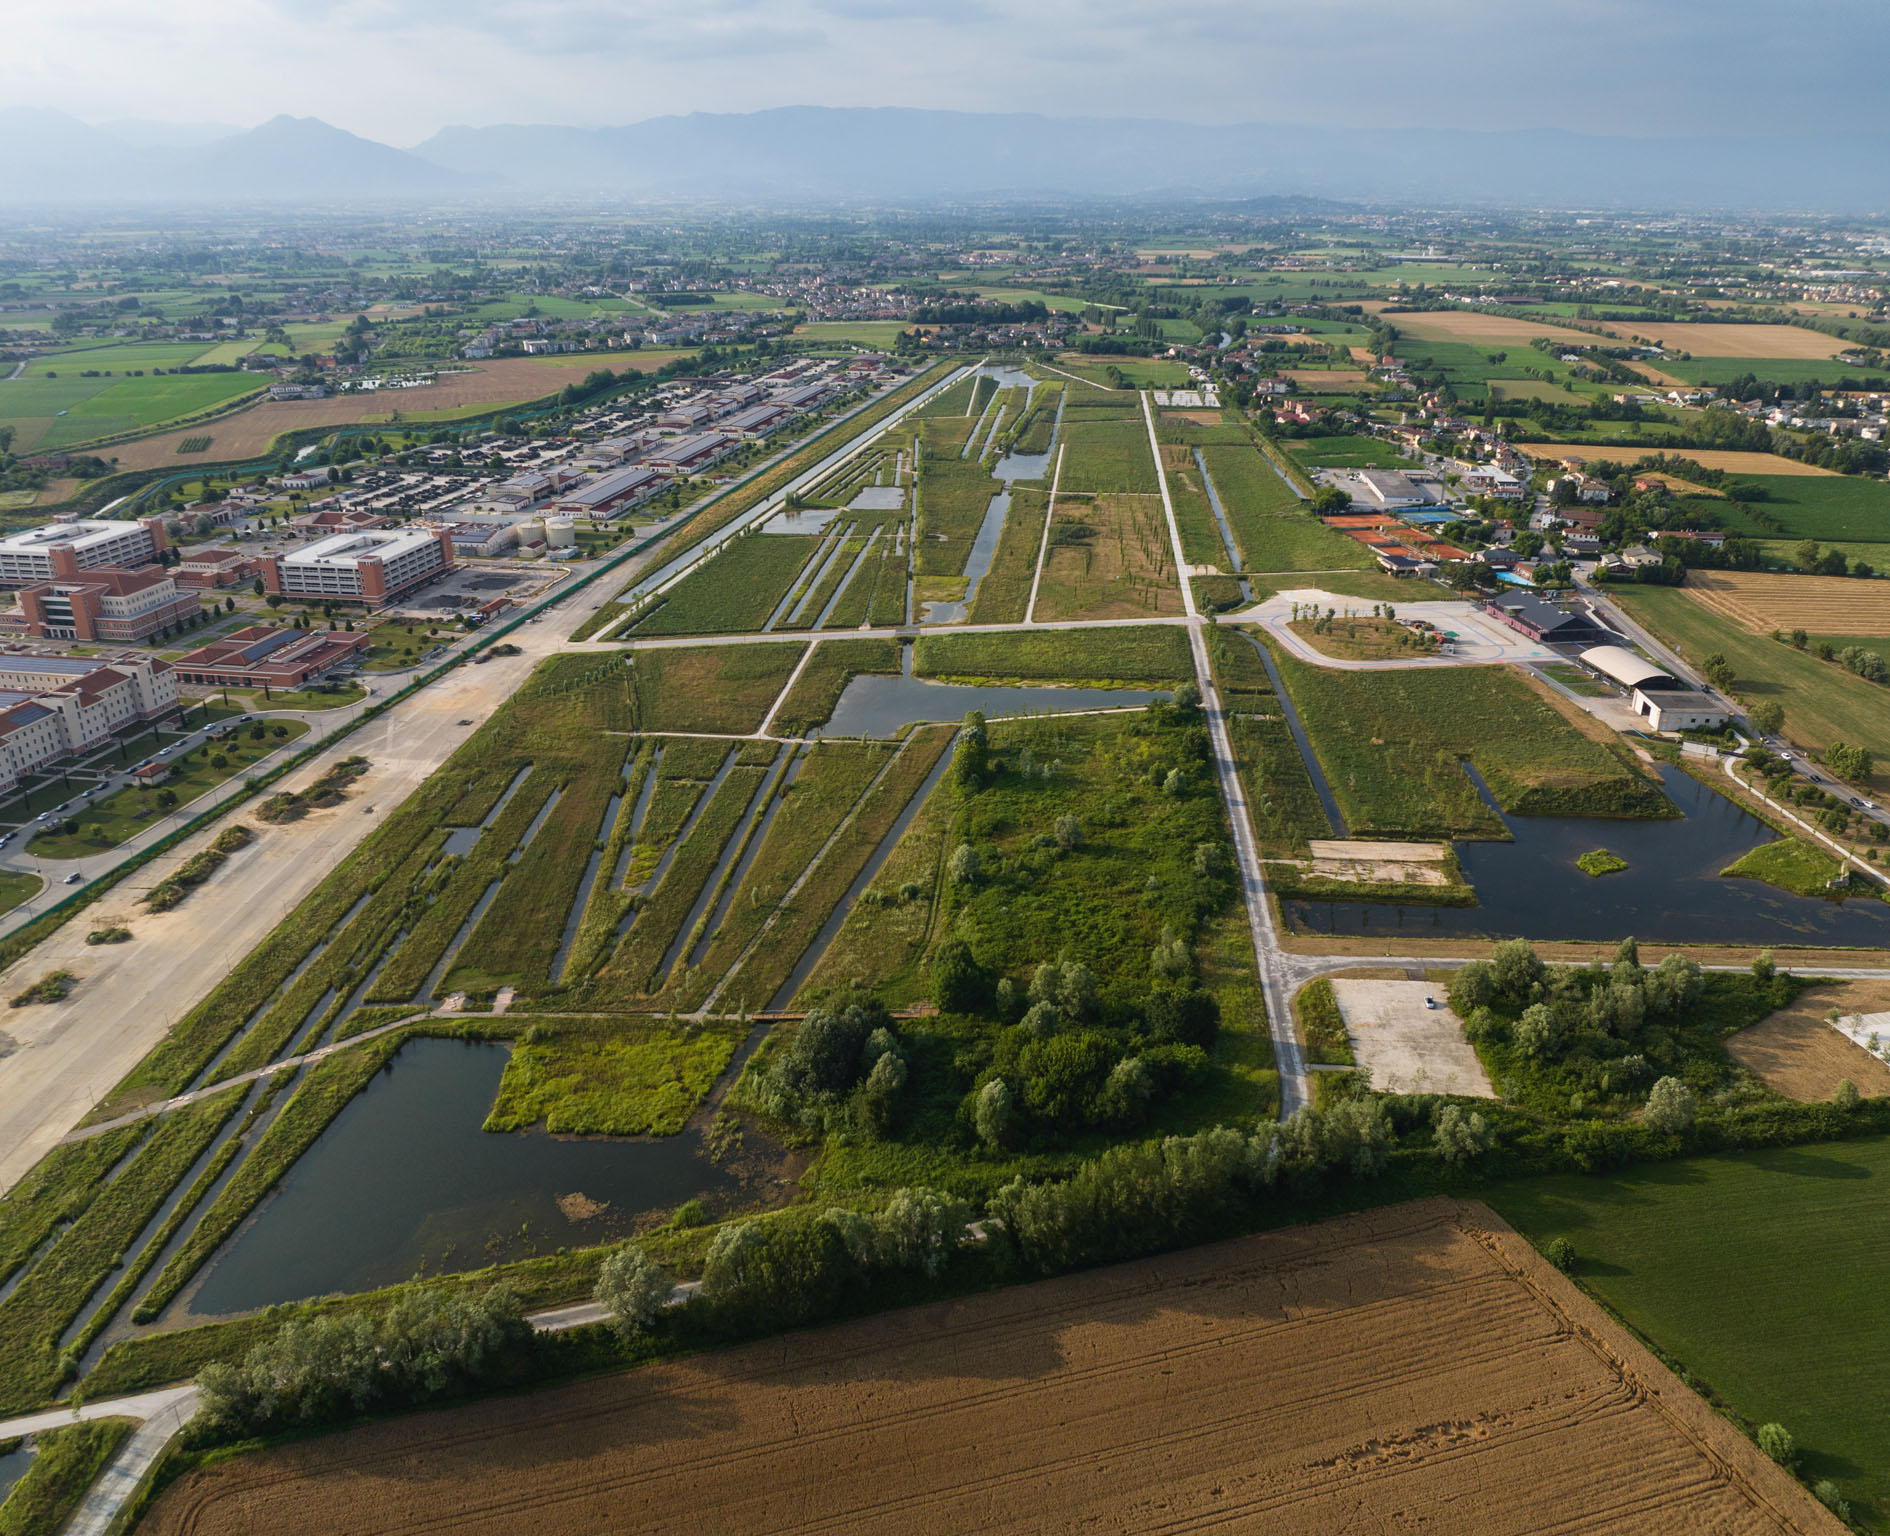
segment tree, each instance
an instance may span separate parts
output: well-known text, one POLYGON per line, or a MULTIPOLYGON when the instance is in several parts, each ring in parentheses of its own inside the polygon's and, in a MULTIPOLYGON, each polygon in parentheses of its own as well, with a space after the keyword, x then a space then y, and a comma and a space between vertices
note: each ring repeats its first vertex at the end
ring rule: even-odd
POLYGON ((1186 681, 1177 686, 1173 694, 1173 703, 1178 708, 1189 711, 1199 710, 1202 705, 1202 694, 1198 685, 1192 681, 1186 681))
POLYGON ((993 1078, 978 1091, 973 1112, 974 1127, 980 1141, 987 1147, 996 1148, 1005 1144, 1014 1123, 1012 1094, 1003 1078, 993 1078))
POLYGON ((1760 950, 1751 963, 1751 972, 1755 979, 1762 982, 1770 982, 1776 976, 1776 965, 1771 949, 1760 950))
POLYGON ((1783 730, 1785 717, 1783 706, 1776 700, 1766 699, 1753 704, 1748 710, 1748 720, 1752 730, 1762 736, 1776 736, 1783 730))
POLYGON ((955 886, 975 886, 977 882, 977 849, 967 843, 960 843, 953 851, 950 862, 945 865, 945 871, 955 886))
POLYGON ((1059 846, 1066 850, 1073 850, 1081 846, 1084 840, 1083 828, 1079 819, 1070 813, 1057 817, 1054 827, 1054 835, 1059 846))
POLYGON ((1493 948, 1490 962, 1493 982, 1499 994, 1514 1001, 1523 1001, 1542 979, 1544 967, 1527 940, 1517 939, 1503 942, 1493 948))
POLYGON ((1648 977, 1646 989, 1648 1003, 1656 1013, 1678 1012, 1693 1005, 1704 990, 1704 974, 1698 963, 1685 956, 1668 955, 1648 977))
POLYGON ((784 1085, 794 1092, 811 1096, 828 1096, 850 1087, 862 1071, 862 1048, 873 1027, 873 1019, 856 1003, 837 1012, 824 1008, 810 1009, 784 1054, 777 1070, 784 1085))
POLYGON ((953 761, 954 782, 964 790, 975 793, 982 786, 988 765, 988 735, 983 712, 974 710, 965 715, 953 761))
POLYGON ((1723 692, 1732 685, 1734 674, 1733 668, 1723 652, 1715 651, 1703 658, 1700 664, 1700 671, 1710 685, 1723 692))
POLYGON ((986 978, 967 943, 961 939, 949 938, 941 944, 933 965, 931 997, 941 1011, 961 1013, 975 1011, 983 1000, 986 992, 986 978))
POLYGON ((860 1101, 861 1113, 868 1131, 877 1139, 882 1139, 889 1134, 895 1123, 899 1101, 907 1079, 908 1071, 905 1061, 896 1051, 890 1050, 878 1057, 867 1074, 860 1101))
POLYGON ((601 1265, 595 1293, 596 1299, 611 1312, 616 1330, 626 1339, 648 1331, 666 1306, 674 1287, 673 1275, 635 1243, 627 1243, 612 1252, 601 1265))
POLYGON ((1678 1134, 1689 1128, 1694 1120, 1696 1104, 1692 1091, 1677 1078, 1667 1076, 1658 1080, 1651 1089, 1643 1115, 1643 1123, 1653 1130, 1665 1134, 1678 1134))
POLYGON ((962 1242, 971 1212, 966 1203, 935 1189, 921 1187, 897 1190, 877 1219, 877 1260, 883 1267, 918 1271, 929 1277, 936 1276, 962 1242))
POLYGON ((1559 1051, 1563 1036, 1561 1021, 1553 1010, 1546 1005, 1538 1003, 1525 1009, 1515 1025, 1513 1037, 1518 1048, 1528 1057, 1539 1060, 1549 1059, 1559 1051))
POLYGON ((1456 1104, 1445 1104, 1438 1110, 1434 1124, 1434 1144, 1438 1154, 1445 1162, 1454 1166, 1465 1165, 1486 1153, 1494 1145, 1495 1137, 1484 1117, 1476 1111, 1466 1111, 1456 1104))
POLYGON ((1487 1005, 1496 994, 1494 970, 1490 962, 1479 960, 1470 962, 1459 968, 1449 985, 1448 998, 1452 1009, 1460 1018, 1468 1019, 1476 1009, 1487 1005))
POLYGON ((1860 1101, 1859 1091, 1853 1081, 1848 1078, 1839 1079, 1834 1091, 1832 1101, 1837 1108, 1848 1113, 1856 1109, 1860 1101))
POLYGON ((1781 1425, 1775 1422, 1769 1422, 1760 1426, 1757 1435, 1758 1446, 1772 1461, 1789 1470, 1797 1465, 1798 1453, 1793 1436, 1781 1425))

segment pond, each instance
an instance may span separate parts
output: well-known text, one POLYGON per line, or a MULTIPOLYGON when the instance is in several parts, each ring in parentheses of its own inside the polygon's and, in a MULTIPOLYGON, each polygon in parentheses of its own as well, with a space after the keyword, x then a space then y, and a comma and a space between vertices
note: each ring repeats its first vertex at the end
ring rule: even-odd
POLYGON ((335 1292, 359 1292, 404 1281, 419 1272, 451 1272, 608 1240, 631 1231, 636 1218, 701 1196, 713 1208, 776 1193, 772 1167, 719 1165, 711 1160, 697 1125, 674 1137, 639 1139, 554 1137, 541 1131, 495 1134, 481 1130, 510 1053, 501 1044, 422 1039, 406 1044, 379 1076, 348 1105, 223 1249, 185 1300, 191 1316, 222 1315, 335 1292))
POLYGON ((917 723, 959 721, 970 710, 982 710, 990 720, 1008 715, 1039 714, 1136 707, 1172 696, 1166 691, 1045 686, 996 687, 955 684, 920 679, 912 674, 912 648, 902 647, 902 675, 858 674, 847 683, 826 725, 809 734, 836 737, 890 737, 903 727, 917 723))
POLYGON ((1524 937, 1537 940, 1615 941, 1625 936, 1668 942, 1874 946, 1890 944, 1890 903, 1861 896, 1841 903, 1796 895, 1755 880, 1723 878, 1719 872, 1754 847, 1777 839, 1774 830, 1725 797, 1671 765, 1660 765, 1661 781, 1683 818, 1659 822, 1578 818, 1504 817, 1514 842, 1459 842, 1455 846, 1465 876, 1476 890, 1480 905, 1469 909, 1289 900, 1283 905, 1297 928, 1324 933, 1422 937, 1524 937), (1595 879, 1574 864, 1581 853, 1607 847, 1628 861, 1629 869, 1595 879))

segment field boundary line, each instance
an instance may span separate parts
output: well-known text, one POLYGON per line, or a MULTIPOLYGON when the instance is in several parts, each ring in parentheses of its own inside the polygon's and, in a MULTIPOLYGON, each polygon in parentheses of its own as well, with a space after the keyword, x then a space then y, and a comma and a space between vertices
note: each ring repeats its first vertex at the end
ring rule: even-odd
POLYGON ((768 737, 772 726, 787 697, 797 683, 825 636, 816 633, 809 641, 803 655, 792 670, 782 690, 777 696, 757 730, 751 734, 753 739, 762 739, 768 737))
POLYGON ((1038 555, 1024 621, 1026 625, 1032 624, 1045 562, 1047 558, 1048 542, 1052 525, 1067 445, 1067 441, 1059 444, 1057 460, 1053 476, 1053 481, 1048 500, 1038 555))

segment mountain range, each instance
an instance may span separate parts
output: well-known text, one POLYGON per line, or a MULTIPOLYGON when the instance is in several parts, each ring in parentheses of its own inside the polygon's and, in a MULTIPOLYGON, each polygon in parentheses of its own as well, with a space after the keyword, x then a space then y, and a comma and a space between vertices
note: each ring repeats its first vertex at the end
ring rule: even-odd
POLYGON ((1258 124, 1206 126, 1154 119, 1080 118, 888 108, 786 108, 739 114, 694 113, 605 128, 519 125, 447 128, 408 150, 387 146, 311 118, 278 117, 246 132, 211 124, 155 124, 133 120, 95 128, 58 112, 0 109, 0 204, 136 202, 337 204, 389 200, 520 202, 581 198, 716 203, 913 205, 948 200, 1225 201, 1280 195, 1464 205, 1682 209, 1723 208, 1858 212, 1890 209, 1890 132, 1858 130, 1841 147, 1822 134, 1624 138, 1549 129, 1486 132, 1418 127, 1391 130, 1258 124))

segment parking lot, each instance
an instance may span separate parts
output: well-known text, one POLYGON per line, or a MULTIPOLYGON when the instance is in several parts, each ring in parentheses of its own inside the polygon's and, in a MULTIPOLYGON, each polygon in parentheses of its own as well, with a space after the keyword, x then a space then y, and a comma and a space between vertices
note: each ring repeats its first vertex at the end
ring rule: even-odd
POLYGON ((1450 1010, 1442 986, 1422 981, 1367 980, 1336 978, 1331 984, 1359 1066, 1370 1070, 1373 1090, 1396 1093, 1431 1093, 1492 1098, 1496 1096, 1480 1061, 1464 1037, 1460 1019, 1450 1010))

